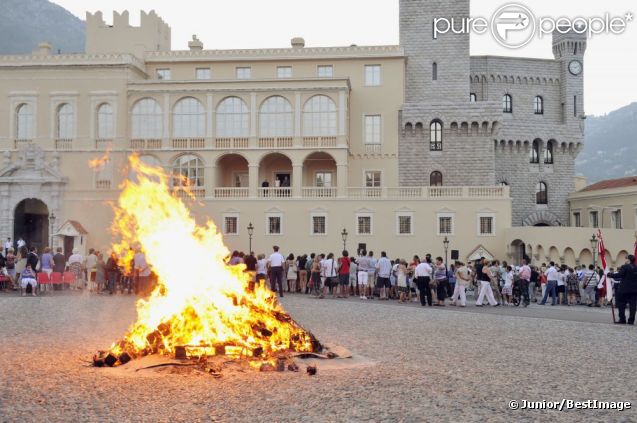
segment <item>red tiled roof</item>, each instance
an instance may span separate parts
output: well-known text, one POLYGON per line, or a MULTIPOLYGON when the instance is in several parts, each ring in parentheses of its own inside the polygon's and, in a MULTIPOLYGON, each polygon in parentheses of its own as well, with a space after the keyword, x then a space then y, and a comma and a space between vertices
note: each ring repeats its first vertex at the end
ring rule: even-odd
POLYGON ((88 234, 87 230, 78 222, 74 220, 68 220, 68 223, 71 224, 78 233, 84 235, 88 234))
POLYGON ((591 185, 583 189, 582 192, 591 191, 601 190, 606 189, 627 187, 632 186, 637 186, 637 176, 630 176, 630 177, 601 181, 591 185))

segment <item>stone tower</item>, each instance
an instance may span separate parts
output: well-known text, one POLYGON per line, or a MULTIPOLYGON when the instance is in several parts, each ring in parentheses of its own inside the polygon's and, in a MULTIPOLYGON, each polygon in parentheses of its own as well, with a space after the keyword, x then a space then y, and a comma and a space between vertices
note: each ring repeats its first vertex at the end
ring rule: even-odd
POLYGON ((495 170, 492 134, 497 128, 501 113, 499 102, 470 102, 470 34, 444 33, 434 38, 434 18, 446 18, 449 22, 469 18, 470 0, 400 0, 400 43, 406 54, 405 103, 400 113, 401 132, 399 149, 400 183, 405 186, 426 186, 439 181, 438 177, 442 176, 442 185, 495 185, 495 170))

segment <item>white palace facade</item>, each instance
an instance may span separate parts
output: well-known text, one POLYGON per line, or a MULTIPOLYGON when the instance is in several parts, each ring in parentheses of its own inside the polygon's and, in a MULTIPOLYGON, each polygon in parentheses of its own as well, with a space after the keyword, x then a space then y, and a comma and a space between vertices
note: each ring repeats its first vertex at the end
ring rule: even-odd
MULTIPOLYGON (((352 251, 363 247, 393 256, 410 257, 413 253, 443 254, 443 238, 450 239, 450 250, 459 250, 461 260, 482 255, 515 258, 508 232, 515 231, 516 240, 525 225, 568 225, 568 200, 546 190, 562 184, 550 178, 563 177, 568 195, 573 177, 551 169, 554 163, 571 163, 581 147, 580 123, 566 118, 557 133, 563 140, 548 142, 550 134, 538 141, 525 133, 518 137, 505 131, 507 121, 521 122, 527 107, 533 115, 534 99, 514 76, 488 75, 486 69, 506 68, 503 58, 470 58, 467 52, 450 51, 449 54, 466 54, 466 75, 462 74, 466 101, 461 105, 451 89, 448 104, 434 106, 444 93, 432 87, 435 102, 424 103, 409 65, 413 45, 306 48, 304 39, 294 37, 288 49, 206 50, 194 35, 187 51, 172 51, 170 27, 153 12, 142 13, 140 27, 129 26, 128 13, 114 13, 112 25, 105 24, 101 12, 87 15, 85 53, 54 54, 54 47, 44 42, 31 55, 0 56, 0 237, 23 238, 38 247, 50 245, 108 250, 113 212, 107 203, 118 199, 118 186, 129 176, 127 157, 135 152, 145 161, 182 177, 173 179, 172 189, 179 195, 186 183, 197 198, 189 203, 202 222, 211 216, 231 249, 248 250, 248 225, 255 227, 251 244, 257 253, 279 244, 286 253, 340 252, 344 229, 348 234, 345 244, 352 251), (511 168, 510 181, 505 169, 495 164, 500 158, 525 164, 524 179, 511 168), (89 169, 88 162, 109 152, 109 160, 97 169, 89 169), (480 163, 486 154, 492 165, 473 168, 457 154, 480 163), (503 111, 503 97, 514 95, 515 113, 503 111), (422 135, 427 154, 415 144, 422 135), (438 106, 441 119, 429 117, 438 106)), ((547 64, 534 59, 518 59, 544 75, 530 77, 538 92, 560 96, 562 58, 547 64)), ((442 64, 436 70, 440 84, 455 83, 458 73, 446 76, 442 64)), ((544 97, 547 113, 564 113, 544 97)), ((562 120, 547 115, 546 120, 557 126, 562 120)), ((401 0, 401 26, 407 12, 401 0)))

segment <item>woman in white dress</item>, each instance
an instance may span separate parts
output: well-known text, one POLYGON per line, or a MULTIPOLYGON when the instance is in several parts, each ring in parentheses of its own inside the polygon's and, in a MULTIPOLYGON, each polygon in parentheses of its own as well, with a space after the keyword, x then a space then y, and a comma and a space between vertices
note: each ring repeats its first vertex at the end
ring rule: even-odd
POLYGON ((397 277, 397 287, 400 294, 399 303, 409 302, 409 288, 407 284, 407 265, 406 261, 401 259, 398 264, 396 273, 397 277))
POLYGON ((296 293, 296 284, 297 280, 298 270, 295 259, 293 254, 290 253, 286 261, 287 274, 288 288, 288 292, 296 293))

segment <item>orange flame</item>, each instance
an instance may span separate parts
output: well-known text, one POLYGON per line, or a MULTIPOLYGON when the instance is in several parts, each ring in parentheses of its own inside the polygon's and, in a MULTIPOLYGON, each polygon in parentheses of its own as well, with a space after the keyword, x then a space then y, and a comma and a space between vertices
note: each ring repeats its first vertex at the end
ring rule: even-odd
POLYGON ((251 288, 250 277, 243 266, 229 266, 224 262, 229 253, 212 220, 204 226, 198 226, 184 203, 170 192, 168 177, 161 169, 150 167, 133 155, 129 160, 138 177, 125 181, 117 204, 112 229, 119 241, 112 247, 118 255, 130 261, 130 246, 136 246, 143 251, 150 266, 158 278, 157 286, 148 298, 137 301, 137 320, 129 329, 124 339, 111 345, 110 352, 116 355, 126 352, 133 356, 154 353, 173 354, 177 346, 187 346, 191 355, 213 355, 222 349, 225 355, 258 356, 270 356, 284 350, 313 351, 320 349, 320 345, 312 335, 296 324, 277 302, 275 294, 262 285, 251 288))
POLYGON ((95 159, 89 160, 88 164, 89 168, 96 170, 99 170, 109 162, 110 158, 111 148, 110 150, 110 146, 102 156, 95 159))

